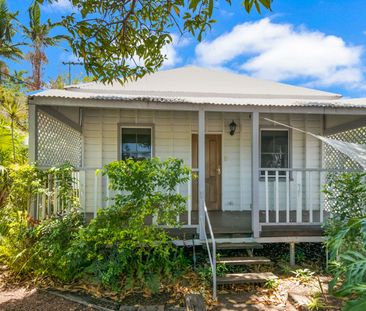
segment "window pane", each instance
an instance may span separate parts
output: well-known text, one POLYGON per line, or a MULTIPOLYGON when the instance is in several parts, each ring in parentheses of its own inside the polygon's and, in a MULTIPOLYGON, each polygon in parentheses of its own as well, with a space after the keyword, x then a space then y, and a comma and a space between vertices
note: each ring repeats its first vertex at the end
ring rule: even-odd
POLYGON ((289 166, 288 160, 289 156, 289 152, 288 131, 286 130, 262 130, 261 133, 261 167, 266 168, 288 168, 289 166))
POLYGON ((143 160, 141 159, 151 158, 151 129, 139 128, 122 128, 121 133, 121 158, 124 160, 130 158, 137 160, 143 160))
POLYGON ((274 137, 271 135, 266 134, 268 133, 262 132, 261 144, 261 148, 262 152, 273 152, 274 150, 274 137))
MULTIPOLYGON (((144 134, 146 133, 141 133, 137 135, 137 140, 138 144, 137 149, 139 152, 151 152, 151 133, 144 134)), ((148 129, 149 131, 151 130, 149 129, 148 129)))
POLYGON ((288 131, 284 132, 280 131, 282 132, 281 134, 283 135, 277 135, 275 138, 275 152, 283 153, 287 153, 288 151, 288 131))

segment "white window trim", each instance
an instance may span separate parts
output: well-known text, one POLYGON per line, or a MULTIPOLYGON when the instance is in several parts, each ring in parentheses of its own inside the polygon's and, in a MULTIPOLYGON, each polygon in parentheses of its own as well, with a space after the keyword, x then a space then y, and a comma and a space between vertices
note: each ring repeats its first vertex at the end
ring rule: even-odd
MULTIPOLYGON (((262 127, 264 128, 260 128, 259 143, 259 156, 260 172, 260 176, 261 178, 265 176, 266 175, 262 174, 262 165, 261 167, 262 159, 262 131, 284 131, 288 132, 288 168, 291 168, 292 166, 292 134, 291 130, 284 128, 266 127, 262 127)), ((280 175, 280 177, 285 177, 281 175, 280 175)))
POLYGON ((122 129, 125 128, 146 129, 151 129, 151 158, 155 157, 155 141, 154 128, 154 124, 131 124, 119 123, 118 126, 118 140, 117 147, 118 145, 117 154, 117 158, 118 160, 122 160, 122 154, 121 150, 122 140, 122 129))

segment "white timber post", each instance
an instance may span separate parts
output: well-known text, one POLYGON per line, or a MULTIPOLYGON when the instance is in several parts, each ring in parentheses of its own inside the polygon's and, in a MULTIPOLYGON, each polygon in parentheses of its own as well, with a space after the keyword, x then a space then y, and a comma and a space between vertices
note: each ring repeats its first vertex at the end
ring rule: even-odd
POLYGON ((245 136, 244 132, 244 128, 245 124, 243 118, 242 113, 240 113, 240 117, 239 136, 240 141, 239 145, 240 147, 239 154, 240 162, 239 166, 240 170, 240 210, 244 210, 245 194, 245 176, 246 178, 245 171, 245 145, 244 136, 245 136))
POLYGON ((204 239, 205 221, 205 214, 204 210, 205 198, 205 111, 201 108, 198 113, 199 130, 198 137, 198 158, 199 180, 199 229, 200 239, 204 239))
POLYGON ((36 160, 37 146, 37 133, 38 135, 37 126, 37 110, 36 105, 32 104, 29 104, 28 120, 29 128, 29 161, 30 163, 34 163, 37 159, 36 160))
POLYGON ((252 115, 252 216, 251 214, 252 220, 252 229, 254 238, 259 238, 259 180, 258 176, 259 172, 259 112, 253 112, 252 115))
MULTIPOLYGON (((29 147, 29 163, 33 164, 34 163, 36 162, 37 158, 37 137, 38 133, 37 126, 38 128, 37 119, 37 109, 36 105, 32 104, 29 104, 28 120, 29 134, 29 143, 28 141, 29 147)), ((37 210, 38 206, 36 203, 34 198, 32 197, 29 202, 29 214, 36 218, 36 208, 37 210)))

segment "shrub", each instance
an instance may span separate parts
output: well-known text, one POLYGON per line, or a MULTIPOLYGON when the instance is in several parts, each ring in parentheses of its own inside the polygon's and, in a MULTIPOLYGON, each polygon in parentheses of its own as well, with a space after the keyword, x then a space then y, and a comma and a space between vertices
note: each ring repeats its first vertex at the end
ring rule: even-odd
POLYGON ((5 224, 1 232, 0 250, 3 254, 3 258, 17 274, 47 277, 66 282, 82 279, 100 284, 105 288, 117 291, 127 291, 133 288, 157 293, 160 288, 161 283, 170 281, 186 270, 187 264, 184 256, 173 244, 165 231, 155 224, 146 225, 147 218, 155 215, 159 224, 176 225, 176 216, 185 209, 186 199, 175 191, 178 185, 187 182, 191 173, 180 160, 170 159, 163 161, 152 159, 138 162, 130 160, 111 163, 103 168, 102 174, 108 175, 112 192, 117 193, 109 200, 114 203, 108 208, 99 210, 96 218, 85 227, 81 213, 77 210, 78 202, 71 190, 71 170, 68 166, 51 169, 52 174, 56 174, 63 180, 58 186, 58 194, 71 208, 63 212, 38 222, 30 222, 27 216, 27 203, 32 194, 47 191, 43 187, 44 176, 49 172, 44 173, 33 167, 26 167, 12 173, 12 182, 10 198, 6 208, 2 210, 1 222, 5 224), (22 194, 18 198, 13 191, 17 191, 22 194), (20 210, 14 207, 19 203, 20 210))
POLYGON ((126 223, 126 214, 116 206, 100 211, 95 219, 85 228, 81 229, 68 252, 68 263, 70 274, 77 278, 82 277, 87 280, 102 284, 106 288, 111 288, 116 291, 122 289, 126 290, 136 287, 142 289, 147 288, 154 293, 160 288, 160 283, 163 279, 170 280, 178 272, 184 270, 184 261, 181 253, 172 244, 164 231, 154 226, 145 226, 138 228, 134 226, 130 227, 126 223))
POLYGON ((113 162, 105 166, 102 172, 103 175, 108 175, 110 182, 110 187, 116 194, 112 199, 114 206, 120 208, 125 214, 129 226, 135 226, 140 227, 144 225, 147 216, 155 215, 159 224, 176 225, 176 216, 185 210, 186 198, 176 192, 177 186, 188 182, 191 172, 188 168, 183 166, 183 161, 171 158, 165 161, 160 161, 157 157, 150 160, 136 161, 131 159, 124 161, 119 161, 113 162))
POLYGON ((132 160, 113 162, 103 168, 102 173, 108 175, 111 189, 117 193, 111 200, 115 203, 110 207, 99 211, 97 216, 87 227, 80 230, 69 251, 69 266, 75 277, 83 277, 101 284, 105 287, 115 290, 128 290, 132 288, 146 289, 152 292, 158 291, 162 281, 169 281, 185 269, 186 264, 183 255, 171 242, 166 232, 156 225, 146 225, 146 220, 148 216, 156 215, 158 223, 175 224, 177 215, 183 211, 185 207, 186 199, 175 191, 177 185, 188 181, 190 170, 184 167, 181 160, 169 159, 163 162, 157 159, 136 162, 132 160))
POLYGON ((361 306, 366 305, 366 215, 366 173, 361 173, 353 174, 347 173, 331 179, 325 190, 330 200, 330 212, 332 216, 327 223, 325 227, 327 238, 326 245, 330 252, 331 268, 334 278, 330 284, 330 290, 338 296, 355 298, 347 303, 344 310, 363 310, 361 306))
POLYGON ((14 164, 6 167, 7 195, 0 210, 0 260, 18 274, 33 274, 40 275, 58 273, 61 249, 65 247, 65 243, 70 237, 68 230, 73 231, 79 224, 82 218, 77 210, 79 206, 76 194, 72 192, 72 167, 66 164, 59 167, 43 171, 34 166, 26 164, 22 165, 14 164), (57 197, 67 203, 70 210, 54 216, 49 216, 44 220, 34 220, 29 214, 31 201, 35 194, 50 193, 50 189, 46 184, 49 173, 59 180, 57 187, 57 197))
POLYGON ((30 230, 34 243, 32 247, 32 260, 28 263, 28 268, 31 269, 36 276, 45 276, 55 278, 62 281, 68 281, 74 277, 70 273, 69 263, 66 255, 67 251, 71 246, 77 234, 84 224, 84 218, 78 209, 72 209, 61 214, 53 216, 41 222, 41 224, 30 230))
POLYGON ((366 173, 343 173, 341 174, 329 174, 327 184, 325 185, 324 192, 326 196, 327 204, 327 208, 331 215, 331 216, 326 225, 327 234, 331 235, 337 232, 349 219, 357 217, 362 217, 366 215, 366 173))

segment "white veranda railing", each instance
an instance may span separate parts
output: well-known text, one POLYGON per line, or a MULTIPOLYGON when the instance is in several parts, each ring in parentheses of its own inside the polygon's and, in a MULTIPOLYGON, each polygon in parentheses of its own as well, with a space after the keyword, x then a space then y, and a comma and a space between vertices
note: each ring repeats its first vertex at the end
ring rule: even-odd
POLYGON ((309 168, 260 168, 260 187, 262 195, 260 202, 260 225, 289 224, 304 224, 308 225, 322 224, 328 216, 327 205, 327 199, 323 192, 323 188, 328 178, 329 174, 336 174, 344 172, 352 172, 349 170, 340 170, 309 168))
POLYGON ((37 219, 44 219, 52 215, 59 214, 74 207, 79 207, 80 203, 80 199, 83 195, 81 185, 81 178, 82 174, 78 171, 74 171, 69 178, 65 182, 64 176, 54 173, 49 173, 43 185, 41 186, 44 190, 35 194, 31 200, 30 204, 31 214, 37 219), (66 188, 66 183, 68 184, 66 188))

